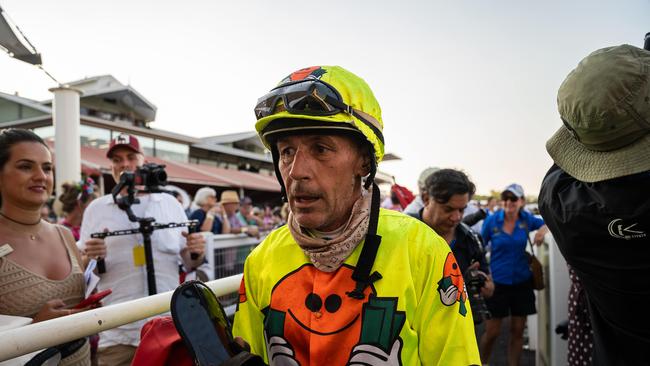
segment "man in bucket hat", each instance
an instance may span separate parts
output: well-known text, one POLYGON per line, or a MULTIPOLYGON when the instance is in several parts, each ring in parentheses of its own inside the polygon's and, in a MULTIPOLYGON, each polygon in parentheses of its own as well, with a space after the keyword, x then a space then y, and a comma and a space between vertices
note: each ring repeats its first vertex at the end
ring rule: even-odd
POLYGON ((558 93, 558 108, 564 124, 547 143, 547 150, 555 162, 544 179, 539 199, 539 208, 562 253, 584 287, 593 333, 592 361, 594 365, 633 365, 650 364, 650 318, 646 312, 646 305, 650 303, 650 57, 650 51, 626 45, 597 50, 582 60, 563 82, 558 93))
POLYGON ((467 365, 480 363, 472 322, 472 317, 462 276, 446 242, 420 221, 397 212, 379 209, 379 189, 373 181, 377 163, 383 158, 384 142, 380 107, 368 85, 361 78, 338 66, 316 66, 294 72, 259 100, 255 110, 257 121, 256 128, 265 146, 271 150, 278 180, 291 208, 287 224, 271 233, 246 259, 233 332, 250 343, 252 353, 263 356, 270 365, 415 365, 426 364, 467 365))

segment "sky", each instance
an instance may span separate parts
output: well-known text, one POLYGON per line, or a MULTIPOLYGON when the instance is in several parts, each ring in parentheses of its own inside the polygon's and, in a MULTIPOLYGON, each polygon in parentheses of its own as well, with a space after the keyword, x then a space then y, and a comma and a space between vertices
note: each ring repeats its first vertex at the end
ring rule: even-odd
MULTIPOLYGON (((138 91, 158 108, 152 127, 198 137, 254 130, 254 103, 285 76, 298 69, 314 65, 340 65, 367 80, 382 108, 386 149, 403 159, 381 163, 379 169, 394 176, 397 183, 416 190, 419 173, 429 166, 464 170, 477 185, 477 192, 485 194, 514 182, 522 184, 527 195, 537 195, 544 175, 553 162, 545 151, 545 142, 562 125, 557 112, 556 95, 561 82, 580 60, 596 49, 625 43, 642 47, 644 34, 650 31, 650 0, 615 1, 557 0, 538 1, 338 0, 315 2, 284 0, 215 1, 209 0, 166 1, 120 0, 103 1, 85 0, 0 0, 1 6, 42 55, 44 67, 61 83, 109 73, 138 91)), ((38 100, 53 98, 48 90, 56 84, 37 68, 0 54, 0 91, 38 100)))

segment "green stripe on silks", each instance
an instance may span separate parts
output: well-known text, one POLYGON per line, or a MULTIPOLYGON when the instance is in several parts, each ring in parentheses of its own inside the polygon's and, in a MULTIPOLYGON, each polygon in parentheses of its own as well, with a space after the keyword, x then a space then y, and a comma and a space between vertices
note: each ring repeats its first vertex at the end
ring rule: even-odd
POLYGON ((464 316, 467 314, 467 309, 465 305, 465 301, 462 300, 462 296, 461 295, 461 299, 458 300, 459 304, 459 313, 464 316))

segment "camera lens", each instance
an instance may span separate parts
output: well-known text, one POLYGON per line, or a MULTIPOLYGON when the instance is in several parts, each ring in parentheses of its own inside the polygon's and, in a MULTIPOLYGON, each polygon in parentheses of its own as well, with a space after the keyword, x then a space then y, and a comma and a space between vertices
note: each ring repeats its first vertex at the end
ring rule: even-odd
POLYGON ((167 175, 163 168, 161 168, 155 172, 157 185, 159 185, 163 186, 167 184, 167 175))

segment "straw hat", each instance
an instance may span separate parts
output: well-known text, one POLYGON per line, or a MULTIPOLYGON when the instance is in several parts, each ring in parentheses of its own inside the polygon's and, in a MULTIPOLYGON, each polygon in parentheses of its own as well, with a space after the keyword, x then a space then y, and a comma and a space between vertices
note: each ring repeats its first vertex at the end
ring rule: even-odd
POLYGON ((223 191, 221 195, 221 199, 220 203, 222 204, 231 203, 239 203, 239 197, 237 192, 233 190, 225 190, 227 191, 223 191))

